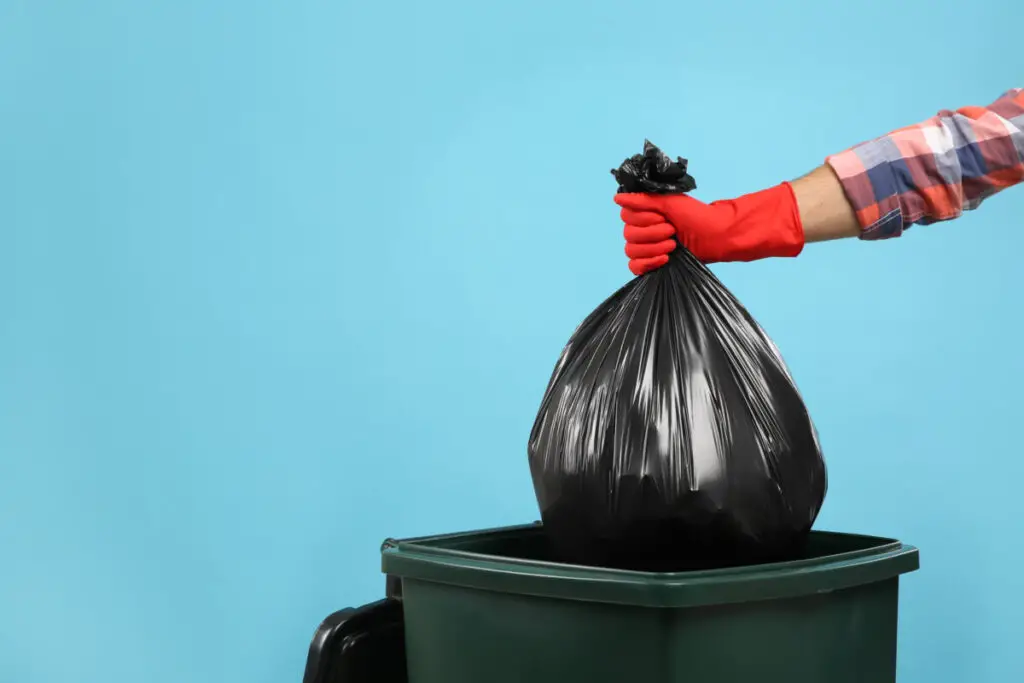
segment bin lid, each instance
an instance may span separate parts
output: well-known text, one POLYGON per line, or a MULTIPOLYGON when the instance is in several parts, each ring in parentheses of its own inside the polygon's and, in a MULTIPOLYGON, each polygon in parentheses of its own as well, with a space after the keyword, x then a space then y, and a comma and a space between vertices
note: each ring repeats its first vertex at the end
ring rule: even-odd
POLYGON ((535 524, 402 540, 387 539, 382 546, 382 572, 395 577, 520 595, 649 607, 674 608, 768 600, 823 593, 891 579, 919 568, 919 550, 893 539, 822 531, 811 531, 803 555, 790 561, 701 571, 655 573, 563 564, 547 560, 547 540, 540 522, 535 524))

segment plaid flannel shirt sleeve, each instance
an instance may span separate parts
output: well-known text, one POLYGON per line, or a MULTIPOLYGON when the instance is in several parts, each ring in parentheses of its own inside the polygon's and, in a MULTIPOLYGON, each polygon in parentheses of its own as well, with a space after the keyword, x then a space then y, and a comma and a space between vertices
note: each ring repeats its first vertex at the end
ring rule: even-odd
POLYGON ((1024 88, 1009 91, 988 107, 968 107, 955 111, 944 111, 922 123, 899 130, 828 158, 827 162, 836 173, 855 211, 862 230, 861 239, 881 239, 899 236, 912 224, 927 224, 959 217, 964 211, 976 208, 987 198, 1005 188, 1024 181, 1024 88))

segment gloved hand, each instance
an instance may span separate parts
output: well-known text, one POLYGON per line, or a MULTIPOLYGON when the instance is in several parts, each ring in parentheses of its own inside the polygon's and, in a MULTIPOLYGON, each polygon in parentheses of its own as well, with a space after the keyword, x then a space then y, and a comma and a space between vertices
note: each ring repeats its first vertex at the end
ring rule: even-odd
POLYGON ((776 187, 734 199, 706 204, 686 195, 617 194, 614 201, 622 207, 621 216, 625 224, 626 253, 630 260, 629 267, 636 276, 667 264, 670 253, 676 248, 675 237, 702 262, 750 261, 773 256, 797 256, 804 246, 804 234, 796 198, 788 182, 776 187))

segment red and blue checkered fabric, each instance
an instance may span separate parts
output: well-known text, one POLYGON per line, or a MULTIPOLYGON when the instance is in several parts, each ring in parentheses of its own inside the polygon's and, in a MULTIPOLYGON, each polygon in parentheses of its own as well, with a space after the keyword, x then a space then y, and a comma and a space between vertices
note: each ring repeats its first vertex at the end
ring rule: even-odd
POLYGON ((944 111, 922 123, 899 130, 828 158, 827 162, 837 174, 860 222, 863 240, 897 237, 912 224, 927 224, 955 218, 981 204, 984 200, 1005 188, 1024 181, 1024 89, 1013 89, 988 107, 968 107, 955 111, 944 111))

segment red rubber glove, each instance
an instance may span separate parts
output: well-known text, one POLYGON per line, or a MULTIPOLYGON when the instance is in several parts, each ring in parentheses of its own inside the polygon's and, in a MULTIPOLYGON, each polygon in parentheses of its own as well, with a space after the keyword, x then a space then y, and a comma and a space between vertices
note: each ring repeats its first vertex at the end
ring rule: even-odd
POLYGON ((626 253, 630 260, 629 269, 638 276, 665 265, 676 246, 675 237, 703 262, 751 261, 774 256, 797 256, 804 246, 804 233, 795 196, 788 182, 776 187, 735 199, 706 204, 686 195, 617 194, 614 201, 622 207, 621 216, 625 224, 626 253))

